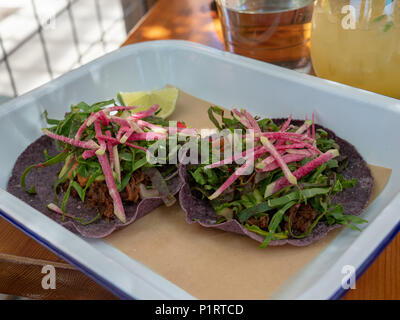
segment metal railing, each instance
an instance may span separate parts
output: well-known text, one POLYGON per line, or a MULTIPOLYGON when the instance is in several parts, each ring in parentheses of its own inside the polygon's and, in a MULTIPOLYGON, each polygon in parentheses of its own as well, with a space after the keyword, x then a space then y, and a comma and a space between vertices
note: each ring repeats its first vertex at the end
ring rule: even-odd
MULTIPOLYGON (((84 51, 81 50, 75 18, 73 8, 78 2, 88 0, 66 0, 66 5, 60 9, 50 18, 55 19, 63 15, 67 15, 72 32, 73 45, 77 55, 77 59, 76 64, 81 65, 82 59, 95 45, 102 44, 103 50, 106 53, 106 48, 104 39, 107 34, 114 26, 114 25, 122 20, 126 23, 126 19, 132 16, 133 11, 138 19, 148 11, 149 7, 156 1, 152 0, 120 0, 120 4, 123 11, 123 15, 114 20, 105 28, 99 0, 93 0, 95 3, 95 14, 97 22, 96 28, 99 28, 100 33, 100 37, 92 42, 84 51)), ((19 95, 17 83, 13 69, 10 63, 10 58, 21 49, 23 45, 38 35, 48 75, 51 79, 55 78, 51 59, 48 50, 48 45, 44 30, 44 26, 50 21, 42 21, 37 10, 37 0, 31 0, 33 11, 33 16, 36 21, 37 27, 13 47, 7 51, 0 33, 0 52, 2 56, 0 59, 0 67, 3 63, 8 74, 9 82, 14 97, 19 95)), ((134 25, 138 21, 129 21, 130 25, 134 25)), ((73 64, 70 68, 72 70, 73 64)))

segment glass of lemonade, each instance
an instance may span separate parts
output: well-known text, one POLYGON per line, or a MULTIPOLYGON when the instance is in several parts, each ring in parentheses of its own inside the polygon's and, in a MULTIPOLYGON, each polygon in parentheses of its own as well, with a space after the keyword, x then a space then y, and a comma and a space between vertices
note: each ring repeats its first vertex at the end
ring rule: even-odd
POLYGON ((311 24, 312 15, 314 4, 314 0, 216 0, 224 37, 226 50, 232 52, 300 71, 308 72, 311 66, 310 59, 310 46, 311 24))
POLYGON ((317 0, 315 6, 312 25, 311 46, 311 54, 314 68, 317 75, 324 78, 400 99, 400 0, 317 0))

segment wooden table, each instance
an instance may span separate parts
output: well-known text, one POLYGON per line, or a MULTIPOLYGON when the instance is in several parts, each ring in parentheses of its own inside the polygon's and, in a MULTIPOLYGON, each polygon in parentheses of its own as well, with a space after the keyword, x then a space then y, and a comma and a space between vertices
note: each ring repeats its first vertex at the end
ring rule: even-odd
MULTIPOLYGON (((38 299, 114 299, 113 295, 98 285, 83 274, 28 237, 4 220, 0 219, 0 293, 10 294, 38 299), (56 267, 57 275, 57 290, 45 290, 41 289, 42 267, 50 263, 56 267)), ((163 39, 181 39, 194 41, 220 49, 223 49, 219 22, 215 13, 210 8, 210 0, 160 0, 130 33, 124 45, 144 41, 163 39)), ((378 258, 358 281, 355 290, 350 290, 343 299, 400 299, 400 235, 397 235, 378 258)))

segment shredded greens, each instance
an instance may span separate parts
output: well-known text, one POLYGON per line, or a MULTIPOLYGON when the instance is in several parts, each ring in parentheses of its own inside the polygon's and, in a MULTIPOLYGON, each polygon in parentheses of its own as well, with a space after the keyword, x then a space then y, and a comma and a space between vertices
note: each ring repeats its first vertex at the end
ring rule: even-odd
MULTIPOLYGON (((356 216, 347 215, 340 204, 333 203, 332 197, 336 194, 353 187, 357 184, 357 179, 345 179, 341 173, 345 170, 348 160, 344 155, 326 161, 298 180, 296 185, 288 185, 266 198, 264 196, 267 187, 284 178, 283 170, 279 168, 265 172, 254 170, 253 174, 240 176, 215 199, 209 200, 210 196, 216 192, 240 165, 235 163, 222 165, 210 168, 205 164, 197 165, 191 165, 189 171, 194 183, 192 189, 198 196, 211 204, 217 214, 217 223, 221 223, 234 218, 250 231, 266 238, 260 248, 266 247, 271 240, 294 238, 303 238, 309 236, 319 221, 324 221, 330 225, 341 224, 355 230, 360 230, 357 225, 368 222, 356 216), (312 213, 307 222, 302 227, 302 231, 296 229, 297 224, 292 221, 301 208, 305 208, 312 213), (268 222, 268 227, 263 226, 260 222, 265 215, 268 222)), ((246 120, 237 116, 227 117, 222 109, 213 106, 208 109, 209 118, 219 130, 228 129, 233 132, 237 128, 246 129, 246 120)), ((314 130, 312 138, 311 127, 306 133, 308 139, 313 141, 321 154, 340 149, 338 144, 330 138, 327 132, 321 129, 314 130)), ((281 126, 276 124, 270 119, 255 119, 262 132, 280 132, 281 126)), ((296 161, 287 163, 288 168, 293 172, 305 166, 319 156, 315 154, 296 161)), ((298 132, 299 127, 292 124, 284 131, 291 133, 298 132)), ((257 169, 257 163, 263 161, 263 156, 255 162, 257 169)))
MULTIPOLYGON (((131 129, 127 120, 131 113, 124 113, 129 107, 119 107, 114 99, 98 102, 91 105, 83 102, 71 106, 70 112, 66 113, 64 119, 58 120, 50 118, 47 111, 44 111, 43 116, 49 126, 44 132, 51 137, 55 136, 58 154, 50 155, 44 150, 45 162, 28 166, 21 177, 21 186, 30 194, 36 194, 35 186, 26 187, 26 178, 31 170, 63 163, 63 166, 53 184, 53 190, 55 195, 54 202, 49 208, 56 208, 62 212, 62 219, 71 218, 86 226, 95 221, 102 215, 99 208, 99 213, 89 221, 85 221, 66 212, 66 206, 71 195, 75 193, 82 202, 86 201, 89 189, 96 183, 107 183, 107 187, 110 191, 110 177, 100 161, 108 163, 112 171, 113 182, 118 193, 123 193, 129 183, 134 180, 135 172, 156 166, 149 163, 146 158, 146 149, 155 142, 147 138, 147 134, 152 132, 152 126, 157 126, 161 131, 164 126, 168 126, 168 122, 155 116, 158 107, 154 107, 154 111, 143 112, 139 120, 146 124, 140 129, 132 125, 137 131, 132 130, 130 134, 138 132, 144 137, 129 143, 122 142, 121 136, 131 129), (92 150, 80 146, 95 146, 97 142, 98 149, 92 150), (58 208, 58 195, 63 191, 60 208, 58 208), (112 140, 107 147, 106 135, 112 140)), ((164 191, 168 189, 167 184, 164 179, 172 174, 177 174, 177 165, 167 165, 159 169, 158 181, 163 181, 164 191)), ((115 196, 115 192, 109 192, 114 202, 114 211, 120 196, 115 196)), ((140 183, 147 183, 146 188, 154 188, 149 180, 145 180, 140 183)), ((174 201, 174 196, 169 195, 170 202, 174 201)), ((120 212, 121 215, 116 217, 124 219, 124 214, 120 212)))

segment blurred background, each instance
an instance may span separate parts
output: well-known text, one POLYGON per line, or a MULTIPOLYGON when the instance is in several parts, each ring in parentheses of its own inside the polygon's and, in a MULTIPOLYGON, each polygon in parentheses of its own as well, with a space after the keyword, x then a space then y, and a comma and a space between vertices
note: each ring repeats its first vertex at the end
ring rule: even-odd
MULTIPOLYGON (((157 0, 0 0, 0 104, 8 100, 31 90, 77 67, 120 47, 129 32, 157 0)), ((18 297, 0 294, 0 300, 7 299, 22 299, 18 297)))
POLYGON ((0 0, 0 103, 31 90, 53 79, 70 70, 118 48, 126 38, 127 34, 157 0, 11 0, 0 0))

